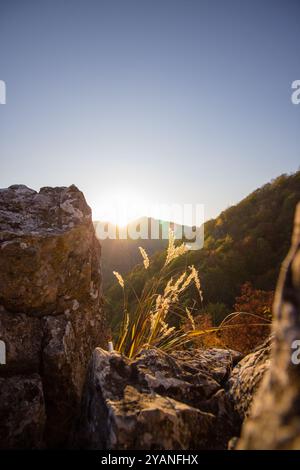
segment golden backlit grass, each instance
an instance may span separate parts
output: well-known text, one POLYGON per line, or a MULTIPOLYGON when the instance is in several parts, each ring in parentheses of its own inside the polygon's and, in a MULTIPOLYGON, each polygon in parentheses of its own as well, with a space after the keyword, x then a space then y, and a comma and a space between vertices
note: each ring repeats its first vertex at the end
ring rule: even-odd
MULTIPOLYGON (((135 357, 142 349, 157 348, 168 351, 181 348, 188 344, 206 343, 211 346, 215 342, 220 348, 221 342, 219 335, 219 331, 231 330, 237 327, 231 320, 235 318, 236 313, 229 316, 217 327, 203 323, 199 328, 195 322, 193 308, 183 307, 180 301, 182 295, 193 282, 195 286, 201 302, 203 301, 200 279, 197 269, 193 266, 188 266, 187 270, 173 278, 168 273, 169 265, 177 258, 188 252, 185 244, 175 245, 174 233, 170 229, 169 240, 165 262, 158 274, 154 275, 150 281, 146 283, 139 298, 135 293, 136 301, 130 311, 127 299, 126 286, 123 278, 119 272, 113 272, 123 292, 123 316, 117 341, 114 349, 130 358, 135 357), (170 326, 170 318, 180 315, 179 326, 170 326), (201 338, 208 338, 201 342, 201 338)), ((145 249, 139 247, 145 269, 149 269, 150 261, 145 249)), ((260 325, 267 320, 257 317, 260 325)), ((195 305, 192 298, 190 304, 195 305)))

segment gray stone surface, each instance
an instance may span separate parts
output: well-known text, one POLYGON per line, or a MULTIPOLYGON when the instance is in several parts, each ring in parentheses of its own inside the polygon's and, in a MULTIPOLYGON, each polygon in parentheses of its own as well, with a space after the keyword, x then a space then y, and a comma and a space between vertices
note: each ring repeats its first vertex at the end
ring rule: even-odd
MULTIPOLYGON (((0 378, 8 379, 11 387, 19 388, 21 374, 26 378, 37 372, 42 388, 45 415, 43 435, 46 445, 50 447, 66 446, 78 411, 88 363, 93 349, 104 342, 104 324, 102 306, 100 260, 101 251, 99 242, 96 238, 89 208, 82 193, 74 186, 67 188, 43 188, 38 192, 21 185, 0 190, 0 339, 5 342, 7 353, 6 364, 0 366, 0 378)), ((0 431, 3 438, 2 447, 18 446, 19 440, 10 433, 2 432, 6 425, 5 421, 0 420, 0 431)), ((27 423, 35 414, 23 415, 23 403, 13 403, 11 412, 15 417, 15 423, 19 418, 21 428, 24 415, 27 423)), ((0 388, 0 416, 3 411, 5 390, 0 388)), ((40 446, 40 436, 35 446, 40 446)))
POLYGON ((100 249, 95 237, 94 229, 91 219, 91 211, 85 201, 83 194, 74 186, 67 188, 44 188, 38 193, 23 186, 14 186, 0 192, 0 304, 10 312, 25 313, 38 316, 59 314, 79 303, 99 294, 99 282, 100 276, 99 267, 100 249))
POLYGON ((103 449, 213 449, 226 448, 229 438, 239 431, 239 420, 234 411, 229 398, 222 386, 235 363, 240 356, 234 352, 217 349, 204 351, 180 352, 169 355, 157 350, 145 350, 135 360, 131 361, 116 353, 109 353, 98 348, 93 353, 84 395, 81 418, 77 431, 77 445, 84 448, 103 449))
POLYGON ((247 415, 249 415, 254 396, 264 376, 270 365, 270 352, 273 338, 271 335, 264 343, 257 348, 254 352, 249 354, 245 357, 235 366, 230 375, 227 385, 228 392, 234 404, 234 407, 243 421, 247 415))
POLYGON ((17 375, 12 377, 0 378, 0 449, 21 449, 42 448, 44 444, 44 436, 43 436, 46 419, 45 407, 41 377, 37 374, 23 376, 17 375))

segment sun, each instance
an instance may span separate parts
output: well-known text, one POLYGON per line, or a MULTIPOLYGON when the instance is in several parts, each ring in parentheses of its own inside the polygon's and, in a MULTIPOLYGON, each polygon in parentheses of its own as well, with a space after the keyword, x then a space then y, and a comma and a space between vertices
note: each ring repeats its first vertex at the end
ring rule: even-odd
POLYGON ((100 216, 96 217, 103 221, 107 221, 120 227, 124 227, 130 222, 140 217, 144 216, 147 212, 147 208, 141 195, 128 188, 119 188, 116 190, 112 190, 103 197, 99 205, 100 206, 99 210, 100 216))

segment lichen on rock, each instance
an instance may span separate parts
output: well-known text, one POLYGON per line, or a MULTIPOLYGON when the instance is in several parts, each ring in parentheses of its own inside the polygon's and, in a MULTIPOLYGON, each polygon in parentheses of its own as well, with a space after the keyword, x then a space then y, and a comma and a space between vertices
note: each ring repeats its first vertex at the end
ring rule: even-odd
MULTIPOLYGON (((35 374, 39 381, 40 403, 45 419, 36 421, 33 415, 23 414, 22 402, 11 400, 10 416, 20 420, 18 428, 22 427, 22 419, 32 420, 33 436, 38 436, 30 440, 16 437, 13 425, 7 428, 4 418, 0 420, 0 429, 8 429, 1 436, 0 447, 7 448, 16 447, 39 446, 58 447, 67 445, 78 411, 88 362, 93 349, 104 342, 104 323, 102 307, 100 260, 101 251, 100 245, 95 235, 90 209, 82 193, 74 186, 58 188, 46 187, 37 192, 22 185, 15 185, 0 191, 0 339, 5 342, 7 353, 7 364, 0 366, 0 378, 10 384, 10 389, 19 388, 21 373, 25 381, 35 374)), ((0 389, 0 418, 4 412, 5 387, 0 389)))
POLYGON ((240 424, 229 397, 222 386, 236 362, 241 356, 235 352, 221 349, 184 351, 172 354, 167 354, 157 350, 143 350, 134 361, 114 352, 110 353, 98 348, 93 352, 83 399, 81 418, 77 430, 77 446, 85 448, 122 450, 131 449, 226 449, 229 438, 239 431, 240 424))

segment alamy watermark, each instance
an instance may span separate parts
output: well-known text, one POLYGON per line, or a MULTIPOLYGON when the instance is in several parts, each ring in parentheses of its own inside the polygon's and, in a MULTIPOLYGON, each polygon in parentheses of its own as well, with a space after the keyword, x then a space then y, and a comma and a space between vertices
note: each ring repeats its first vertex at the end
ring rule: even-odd
POLYGON ((294 105, 299 105, 300 103, 300 80, 296 80, 292 83, 291 87, 293 91, 291 96, 291 100, 294 105))
POLYGON ((300 340, 294 340, 291 346, 291 349, 294 350, 294 351, 291 356, 291 362, 295 365, 299 365, 300 363, 300 340))
POLYGON ((0 365, 5 365, 6 363, 6 345, 4 341, 2 340, 0 340, 0 365))
POLYGON ((6 83, 2 80, 0 80, 0 104, 6 104, 6 83))
POLYGON ((97 236, 100 240, 111 239, 124 239, 139 240, 137 239, 165 240, 169 239, 171 229, 174 234, 175 239, 180 240, 185 243, 186 247, 190 250, 197 250, 203 248, 204 240, 204 204, 173 204, 169 205, 165 204, 157 205, 147 208, 147 213, 155 214, 155 217, 141 217, 133 218, 128 215, 134 213, 132 205, 120 208, 116 206, 114 209, 113 219, 118 220, 127 219, 133 221, 123 226, 118 226, 118 223, 106 222, 96 222, 95 227, 97 236))

